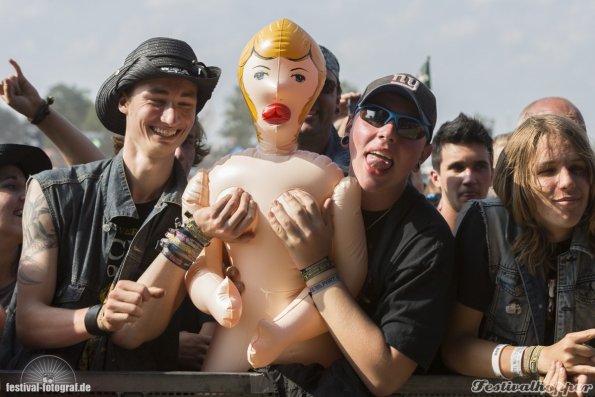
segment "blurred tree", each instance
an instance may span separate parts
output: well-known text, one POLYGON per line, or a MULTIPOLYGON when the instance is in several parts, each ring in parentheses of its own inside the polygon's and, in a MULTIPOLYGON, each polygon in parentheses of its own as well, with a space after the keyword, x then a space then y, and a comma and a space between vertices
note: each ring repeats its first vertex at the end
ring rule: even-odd
POLYGON ((227 152, 239 146, 243 148, 253 147, 257 144, 256 133, 249 110, 239 87, 235 87, 232 93, 228 98, 226 108, 224 114, 224 120, 223 125, 218 135, 222 137, 225 141, 223 144, 224 148, 223 152, 227 152))
POLYGON ((0 107, 0 125, 2 126, 0 130, 0 143, 18 143, 22 144, 26 143, 26 131, 24 123, 18 119, 13 110, 0 107))
POLYGON ((95 110, 94 103, 89 97, 89 90, 63 84, 63 82, 50 87, 49 94, 55 98, 55 102, 52 107, 70 121, 92 140, 95 145, 107 156, 113 155, 112 148, 111 133, 103 126, 97 117, 95 110))

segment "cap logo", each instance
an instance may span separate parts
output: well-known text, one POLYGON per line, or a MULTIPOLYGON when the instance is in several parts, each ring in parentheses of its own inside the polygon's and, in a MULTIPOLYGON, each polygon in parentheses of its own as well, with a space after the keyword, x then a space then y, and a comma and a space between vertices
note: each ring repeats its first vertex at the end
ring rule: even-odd
POLYGON ((391 83, 396 84, 398 84, 407 88, 413 91, 416 91, 419 86, 420 82, 413 77, 409 75, 403 74, 397 74, 392 77, 391 83))
POLYGON ((170 66, 164 66, 159 68, 161 69, 159 70, 169 73, 173 73, 187 75, 189 76, 190 74, 188 71, 182 68, 170 66))

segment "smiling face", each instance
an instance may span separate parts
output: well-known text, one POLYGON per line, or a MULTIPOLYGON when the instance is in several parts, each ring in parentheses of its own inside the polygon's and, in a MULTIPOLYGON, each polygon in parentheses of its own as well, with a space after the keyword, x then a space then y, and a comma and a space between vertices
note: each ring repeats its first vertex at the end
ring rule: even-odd
POLYGON ((3 239, 13 239, 19 244, 22 240, 22 213, 25 197, 26 179, 21 169, 13 165, 0 166, 0 234, 3 239))
POLYGON ((121 97, 119 105, 120 111, 126 115, 126 128, 125 141, 150 157, 156 157, 173 156, 175 149, 184 141, 195 121, 197 88, 192 82, 181 78, 157 78, 143 81, 135 85, 129 94, 121 97))
POLYGON ((555 242, 563 241, 571 236, 572 230, 580 221, 587 207, 590 194, 587 167, 584 161, 579 156, 576 149, 569 141, 558 134, 548 134, 541 137, 537 145, 534 172, 536 176, 537 189, 534 193, 535 199, 535 215, 537 220, 546 230, 550 241, 555 242))
POLYGON ((297 138, 307 103, 314 96, 318 86, 318 71, 311 58, 307 57, 298 61, 292 61, 285 58, 263 59, 253 53, 244 66, 242 80, 246 100, 251 102, 255 110, 253 115, 261 147, 277 151, 294 151, 297 145, 297 138))
MULTIPOLYGON (((431 153, 431 148, 425 137, 414 140, 402 138, 396 134, 394 122, 389 123, 381 127, 376 127, 363 120, 358 112, 355 117, 350 134, 350 152, 353 171, 363 191, 362 202, 362 208, 372 211, 386 209, 396 201, 406 186, 409 176, 419 161, 423 161, 431 153)), ((397 113, 418 118, 418 114, 414 103, 400 96, 390 93, 381 93, 366 100, 366 104, 375 104, 397 113)))

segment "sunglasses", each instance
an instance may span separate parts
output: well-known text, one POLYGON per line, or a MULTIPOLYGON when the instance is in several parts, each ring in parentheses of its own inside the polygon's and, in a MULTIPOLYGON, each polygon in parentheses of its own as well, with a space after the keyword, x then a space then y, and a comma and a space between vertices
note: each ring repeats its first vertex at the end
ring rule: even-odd
POLYGON ((429 141, 429 128, 416 118, 399 114, 391 111, 381 106, 373 104, 365 104, 357 107, 355 113, 359 113, 361 118, 369 124, 375 127, 379 128, 393 121, 397 132, 396 133, 399 137, 410 140, 417 140, 425 136, 429 141))

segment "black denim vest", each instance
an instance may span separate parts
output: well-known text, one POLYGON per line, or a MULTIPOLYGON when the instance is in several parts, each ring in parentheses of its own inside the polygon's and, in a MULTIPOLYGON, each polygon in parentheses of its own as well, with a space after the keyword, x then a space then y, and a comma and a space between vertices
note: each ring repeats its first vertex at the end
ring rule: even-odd
MULTIPOLYGON (((59 245, 56 288, 52 306, 71 309, 88 307, 97 303, 106 270, 110 249, 117 232, 117 226, 114 220, 118 217, 139 218, 126 179, 122 155, 118 154, 115 158, 63 169, 46 171, 32 177, 38 181, 46 198, 56 231, 59 245)), ((182 166, 175 160, 174 170, 155 206, 137 232, 121 265, 116 279, 137 280, 160 252, 155 249, 156 243, 174 223, 175 218, 181 216, 181 196, 187 181, 182 166)), ((171 324, 161 336, 133 350, 126 350, 112 344, 107 336, 101 338, 90 369, 101 370, 176 370, 178 339, 177 324, 171 324)), ((31 353, 55 354, 63 358, 76 368, 85 343, 80 343, 70 347, 39 352, 26 352, 12 346, 13 354, 22 357, 10 357, 12 363, 5 366, 16 368, 24 366, 31 353)), ((6 322, 14 322, 14 298, 6 322)))
MULTIPOLYGON (((497 199, 473 202, 470 206, 478 206, 486 225, 490 276, 495 285, 492 302, 484 316, 483 326, 480 332, 482 338, 501 343, 510 343, 516 345, 534 345, 543 344, 545 332, 546 284, 541 268, 532 275, 526 266, 519 264, 512 252, 512 243, 521 230, 515 223, 511 215, 497 199)), ((556 301, 556 313, 554 339, 558 341, 568 333, 595 327, 595 258, 590 246, 588 231, 585 224, 580 224, 574 229, 569 250, 559 255, 557 260, 558 282, 556 301)))

